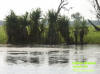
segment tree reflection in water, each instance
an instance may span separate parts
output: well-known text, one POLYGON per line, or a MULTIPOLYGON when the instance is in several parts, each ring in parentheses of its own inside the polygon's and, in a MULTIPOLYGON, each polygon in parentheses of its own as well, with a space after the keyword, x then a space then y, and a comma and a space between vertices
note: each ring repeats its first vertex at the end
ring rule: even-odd
POLYGON ((12 64, 24 64, 28 63, 35 64, 41 64, 41 62, 44 62, 46 60, 47 61, 49 65, 58 64, 67 64, 69 61, 69 50, 65 50, 59 51, 60 50, 55 50, 53 51, 42 52, 40 51, 8 51, 7 54, 6 60, 9 65, 9 63, 12 64), (49 57, 47 59, 44 57, 49 57), (47 56, 44 56, 45 55, 47 56))

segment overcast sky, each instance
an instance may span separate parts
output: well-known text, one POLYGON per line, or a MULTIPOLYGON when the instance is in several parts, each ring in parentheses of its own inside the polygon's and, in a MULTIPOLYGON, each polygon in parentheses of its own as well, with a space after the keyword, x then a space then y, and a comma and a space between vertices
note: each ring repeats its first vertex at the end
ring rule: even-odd
MULTIPOLYGON (((25 13, 26 11, 30 12, 32 9, 37 8, 41 8, 43 12, 43 13, 47 13, 48 9, 57 9, 57 8, 59 4, 59 1, 61 0, 0 0, 0 20, 3 20, 5 17, 6 16, 9 14, 10 10, 14 10, 14 11, 17 15, 21 15, 25 13)), ((68 7, 66 8, 73 7, 73 9, 69 11, 69 13, 66 11, 62 10, 61 13, 63 14, 67 14, 65 15, 69 16, 73 13, 78 12, 80 12, 82 16, 84 16, 87 20, 87 18, 92 19, 94 19, 94 15, 92 15, 91 10, 93 10, 93 9, 90 2, 88 1, 90 0, 69 0, 69 5, 65 6, 68 7)))

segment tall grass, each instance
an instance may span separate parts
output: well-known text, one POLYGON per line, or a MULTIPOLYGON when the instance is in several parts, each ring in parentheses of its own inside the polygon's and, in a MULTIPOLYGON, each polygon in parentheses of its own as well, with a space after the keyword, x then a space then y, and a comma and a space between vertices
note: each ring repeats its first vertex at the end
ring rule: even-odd
POLYGON ((5 44, 7 41, 7 36, 5 30, 5 26, 3 25, 4 26, 0 26, 0 44, 5 44))
POLYGON ((85 38, 85 42, 87 42, 89 44, 100 44, 100 31, 95 31, 95 30, 91 25, 89 28, 89 31, 85 38))

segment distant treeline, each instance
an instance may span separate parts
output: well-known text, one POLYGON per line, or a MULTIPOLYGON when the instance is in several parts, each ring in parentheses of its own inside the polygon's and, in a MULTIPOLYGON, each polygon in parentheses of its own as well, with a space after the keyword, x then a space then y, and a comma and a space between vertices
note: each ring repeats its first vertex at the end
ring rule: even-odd
POLYGON ((24 15, 20 16, 16 15, 13 10, 12 12, 11 10, 11 12, 6 18, 5 24, 6 26, 6 31, 8 39, 7 43, 12 44, 48 44, 50 45, 61 44, 65 43, 63 44, 82 44, 87 42, 84 42, 84 37, 88 32, 88 27, 86 22, 82 16, 78 13, 72 15, 72 16, 74 20, 73 27, 70 26, 70 20, 67 16, 59 14, 57 14, 57 12, 53 10, 49 10, 47 14, 43 15, 40 8, 38 8, 29 13, 27 11, 24 15))
POLYGON ((4 24, 4 23, 5 22, 0 20, 0 26, 4 24))

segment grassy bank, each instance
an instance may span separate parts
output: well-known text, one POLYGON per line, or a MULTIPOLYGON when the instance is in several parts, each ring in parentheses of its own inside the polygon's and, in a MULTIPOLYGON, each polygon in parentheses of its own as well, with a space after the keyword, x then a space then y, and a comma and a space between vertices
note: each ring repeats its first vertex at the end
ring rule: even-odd
MULTIPOLYGON (((88 33, 85 37, 84 39, 86 43, 91 44, 100 44, 100 31, 95 31, 95 30, 91 25, 89 28, 89 32, 88 33)), ((5 27, 4 26, 0 26, 0 44, 6 44, 7 42, 7 36, 5 31, 5 27)))
POLYGON ((89 28, 89 31, 86 37, 85 36, 85 41, 90 44, 100 44, 100 31, 95 31, 95 30, 91 25, 89 28))

